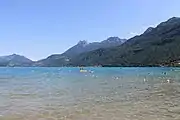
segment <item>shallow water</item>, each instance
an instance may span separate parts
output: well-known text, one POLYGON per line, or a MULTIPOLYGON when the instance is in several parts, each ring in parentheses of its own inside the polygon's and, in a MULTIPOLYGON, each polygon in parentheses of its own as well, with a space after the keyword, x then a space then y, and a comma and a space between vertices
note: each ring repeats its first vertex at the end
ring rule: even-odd
POLYGON ((85 68, 89 71, 81 74, 78 68, 0 68, 0 120, 120 120, 173 120, 180 120, 180 68, 133 68, 122 68, 85 68))

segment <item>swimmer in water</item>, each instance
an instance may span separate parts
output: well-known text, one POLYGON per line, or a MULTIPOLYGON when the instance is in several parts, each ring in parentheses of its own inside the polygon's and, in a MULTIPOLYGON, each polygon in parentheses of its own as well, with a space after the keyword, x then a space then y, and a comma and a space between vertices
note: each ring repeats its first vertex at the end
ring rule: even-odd
POLYGON ((83 70, 83 67, 80 67, 80 70, 83 70))
POLYGON ((87 70, 83 70, 85 69, 81 67, 80 70, 80 72, 89 72, 87 70))

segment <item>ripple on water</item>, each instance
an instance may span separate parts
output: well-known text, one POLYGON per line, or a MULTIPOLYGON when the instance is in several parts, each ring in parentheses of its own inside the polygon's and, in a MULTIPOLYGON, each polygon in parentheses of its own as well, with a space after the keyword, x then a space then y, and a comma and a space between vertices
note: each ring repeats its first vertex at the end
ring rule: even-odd
POLYGON ((155 74, 151 68, 146 68, 146 71, 133 68, 119 69, 94 69, 95 73, 82 74, 78 73, 79 69, 67 70, 56 68, 50 69, 29 69, 30 77, 27 69, 28 75, 23 75, 23 77, 16 75, 12 78, 0 79, 4 82, 0 82, 0 101, 0 120, 113 120, 119 120, 120 118, 123 120, 180 120, 180 85, 178 82, 179 76, 177 71, 173 70, 159 70, 155 69, 155 74), (167 79, 173 82, 167 83, 167 79), (162 74, 162 72, 166 72, 166 74, 162 74))

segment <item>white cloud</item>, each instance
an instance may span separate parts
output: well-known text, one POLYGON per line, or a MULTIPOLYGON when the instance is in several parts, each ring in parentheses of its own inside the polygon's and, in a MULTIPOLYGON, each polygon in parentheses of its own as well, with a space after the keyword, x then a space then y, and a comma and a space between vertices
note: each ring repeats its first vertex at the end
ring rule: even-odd
POLYGON ((139 35, 146 31, 149 27, 156 27, 158 25, 156 24, 152 25, 143 26, 141 27, 138 32, 130 32, 130 35, 134 36, 139 35))
POLYGON ((156 28, 155 27, 159 24, 154 24, 152 25, 142 26, 142 30, 144 31, 148 29, 150 27, 156 28))
POLYGON ((140 34, 136 32, 130 32, 130 35, 135 36, 140 34))
POLYGON ((158 24, 153 24, 155 25, 149 25, 140 27, 138 30, 138 31, 134 32, 130 32, 130 34, 129 32, 130 38, 136 36, 136 35, 140 35, 144 33, 149 27, 151 27, 155 28, 158 24))

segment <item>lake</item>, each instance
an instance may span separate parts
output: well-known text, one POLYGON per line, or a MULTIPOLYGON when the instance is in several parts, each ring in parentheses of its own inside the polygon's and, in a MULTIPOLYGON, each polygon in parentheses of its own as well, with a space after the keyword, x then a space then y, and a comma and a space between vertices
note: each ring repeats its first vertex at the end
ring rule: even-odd
POLYGON ((88 72, 80 72, 79 68, 32 68, 10 68, 0 68, 0 120, 180 120, 180 68, 166 67, 128 67, 106 68, 84 68, 88 72))

